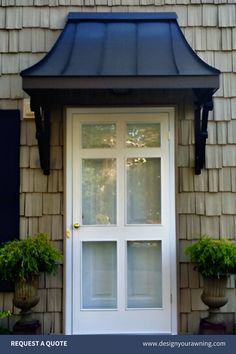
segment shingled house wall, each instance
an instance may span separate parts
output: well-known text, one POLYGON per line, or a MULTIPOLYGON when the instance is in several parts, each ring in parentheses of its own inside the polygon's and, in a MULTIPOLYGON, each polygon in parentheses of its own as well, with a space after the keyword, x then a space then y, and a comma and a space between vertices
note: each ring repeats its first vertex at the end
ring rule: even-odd
MULTIPOLYGON (((206 151, 206 168, 199 177, 194 175, 194 140, 192 99, 185 95, 178 101, 176 123, 176 198, 177 205, 178 285, 179 305, 178 309, 179 333, 197 333, 200 317, 206 316, 205 307, 200 299, 202 281, 187 260, 183 251, 184 247, 201 234, 209 233, 216 238, 226 236, 232 239, 236 239, 236 52, 236 9, 235 0, 0 0, 0 109, 19 108, 22 114, 21 145, 20 165, 21 169, 21 187, 20 237, 23 238, 38 231, 47 231, 55 244, 62 249, 64 233, 63 220, 63 127, 62 112, 53 112, 52 122, 51 159, 52 170, 50 176, 44 176, 40 170, 34 123, 32 118, 24 118, 23 103, 27 96, 22 90, 22 83, 18 72, 37 62, 52 46, 64 26, 69 11, 154 11, 175 11, 178 16, 178 21, 190 45, 205 61, 221 70, 221 86, 214 97, 214 113, 210 113, 209 130, 206 151)), ((40 303, 36 306, 37 315, 42 324, 44 333, 59 333, 63 331, 62 319, 63 307, 63 279, 62 267, 56 277, 42 276, 40 282, 40 303)), ((228 291, 229 303, 223 307, 226 318, 233 324, 236 307, 235 279, 232 275, 228 283, 228 291)), ((11 328, 16 320, 18 310, 12 308, 12 293, 0 293, 0 309, 13 310, 15 314, 10 320, 11 328)), ((177 102, 174 96, 169 102, 177 102)))

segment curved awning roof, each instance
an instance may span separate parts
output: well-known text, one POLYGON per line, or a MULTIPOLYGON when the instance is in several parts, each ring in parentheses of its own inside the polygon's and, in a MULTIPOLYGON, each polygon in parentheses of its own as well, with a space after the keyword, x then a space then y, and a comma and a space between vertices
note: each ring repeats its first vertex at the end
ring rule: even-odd
MULTIPOLYGON (((188 44, 177 22, 177 17, 175 13, 69 13, 65 27, 55 44, 41 61, 20 73, 23 79, 23 88, 31 97, 31 107, 35 112, 37 136, 39 147, 41 165, 46 175, 50 170, 50 110, 53 104, 57 106, 72 104, 78 104, 78 99, 84 93, 89 93, 89 104, 101 104, 105 102, 101 98, 104 93, 121 93, 138 90, 181 89, 181 90, 190 89, 194 91, 196 97, 195 120, 195 172, 200 174, 205 158, 205 146, 207 135, 207 127, 208 113, 212 108, 212 96, 219 86, 219 71, 201 60, 188 44)), ((129 102, 129 97, 125 103, 129 102)))
POLYGON ((43 89, 63 90, 74 89, 157 89, 161 88, 182 89, 190 88, 216 90, 219 86, 219 71, 202 61, 191 48, 187 42, 177 22, 177 17, 175 13, 69 13, 66 25, 54 46, 43 59, 33 66, 21 72, 23 79, 23 88, 30 94, 32 90, 43 89))

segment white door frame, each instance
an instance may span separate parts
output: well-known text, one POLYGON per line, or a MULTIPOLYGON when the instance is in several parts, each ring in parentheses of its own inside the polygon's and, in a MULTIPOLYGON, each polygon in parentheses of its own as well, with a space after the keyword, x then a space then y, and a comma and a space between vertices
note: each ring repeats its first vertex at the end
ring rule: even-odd
POLYGON ((175 205, 175 159, 174 155, 175 151, 175 111, 174 107, 141 107, 143 108, 138 107, 134 108, 70 108, 66 109, 64 120, 65 133, 64 138, 64 225, 65 229, 64 256, 64 321, 63 325, 65 334, 73 334, 73 279, 73 245, 72 238, 73 216, 73 210, 72 206, 73 194, 72 185, 73 187, 72 158, 73 154, 72 125, 72 119, 68 119, 68 116, 72 115, 72 113, 112 113, 116 112, 121 113, 158 113, 163 112, 168 113, 169 119, 169 174, 169 186, 170 190, 169 197, 169 214, 172 215, 172 221, 170 224, 170 257, 171 277, 170 281, 171 285, 171 334, 177 334, 177 270, 176 247, 176 224, 175 220, 176 216, 175 205))

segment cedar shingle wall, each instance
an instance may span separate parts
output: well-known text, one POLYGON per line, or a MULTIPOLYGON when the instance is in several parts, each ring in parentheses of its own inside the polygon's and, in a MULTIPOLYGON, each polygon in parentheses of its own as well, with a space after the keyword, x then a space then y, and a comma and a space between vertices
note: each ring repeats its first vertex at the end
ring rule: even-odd
MULTIPOLYGON (((217 238, 225 235, 232 239, 236 239, 236 23, 236 11, 235 0, 0 0, 0 108, 22 108, 22 98, 27 96, 22 92, 19 71, 37 62, 50 49, 64 25, 67 13, 71 11, 173 11, 177 12, 179 23, 189 43, 198 53, 201 58, 222 71, 220 89, 216 92, 214 114, 210 113, 209 132, 206 151, 206 168, 199 177, 194 175, 194 137, 192 103, 184 99, 179 102, 176 130, 178 143, 177 156, 177 216, 179 247, 179 288, 180 332, 197 333, 199 318, 205 315, 205 308, 199 297, 202 281, 187 260, 183 251, 184 247, 201 234, 208 233, 217 238)), ((35 138, 34 121, 24 120, 22 124, 21 151, 21 237, 39 230, 49 232, 53 241, 61 248, 63 236, 62 213, 63 206, 62 123, 60 112, 55 112, 53 119, 52 156, 52 171, 50 177, 43 176, 39 168, 39 161, 35 138)), ((37 314, 43 325, 44 332, 60 332, 62 328, 62 269, 56 278, 42 276, 40 284, 41 301, 37 308, 37 314)), ((232 276, 228 284, 229 303, 223 308, 228 318, 232 320, 236 308, 235 301, 235 280, 232 276)), ((11 309, 12 294, 0 294, 0 308, 11 309)), ((11 324, 16 320, 12 317, 11 324)))
MULTIPOLYGON (((51 173, 48 177, 43 175, 39 165, 39 159, 35 136, 35 125, 33 120, 26 119, 22 122, 21 159, 22 162, 21 167, 21 204, 20 235, 22 238, 29 234, 33 234, 39 231, 47 232, 56 246, 62 250, 63 230, 62 202, 63 196, 62 146, 62 119, 61 112, 54 112, 52 119, 51 158, 51 173)), ((40 287, 40 302, 35 308, 37 315, 43 326, 44 333, 54 332, 58 333, 62 331, 62 292, 63 282, 62 265, 55 277, 50 275, 41 276, 40 287)))

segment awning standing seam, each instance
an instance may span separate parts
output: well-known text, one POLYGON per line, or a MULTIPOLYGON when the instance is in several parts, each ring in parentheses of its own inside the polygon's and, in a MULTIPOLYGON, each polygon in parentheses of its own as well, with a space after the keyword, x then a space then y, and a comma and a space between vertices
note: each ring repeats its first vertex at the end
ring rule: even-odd
POLYGON ((64 88, 69 89, 78 88, 83 89, 106 88, 110 89, 119 88, 203 88, 215 89, 219 87, 219 71, 202 61, 188 44, 177 22, 177 17, 175 13, 69 13, 68 19, 64 29, 53 47, 45 57, 35 65, 21 72, 23 79, 23 88, 29 92, 34 89, 50 88, 59 90, 64 88))

